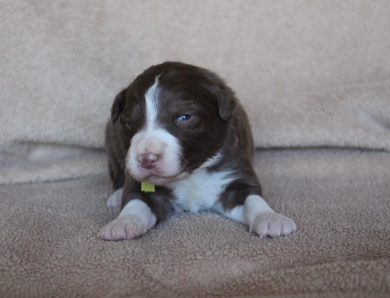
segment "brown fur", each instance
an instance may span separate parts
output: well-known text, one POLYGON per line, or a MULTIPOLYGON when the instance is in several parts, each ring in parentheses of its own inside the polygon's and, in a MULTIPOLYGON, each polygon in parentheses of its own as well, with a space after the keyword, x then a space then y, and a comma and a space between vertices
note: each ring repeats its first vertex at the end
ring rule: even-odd
POLYGON ((136 78, 128 87, 118 94, 112 107, 112 122, 107 125, 106 136, 106 142, 109 158, 110 175, 115 189, 123 187, 122 208, 133 198, 141 198, 151 209, 159 221, 163 219, 174 210, 171 203, 175 198, 170 189, 164 186, 158 186, 155 193, 142 193, 140 189, 140 183, 132 178, 124 169, 126 153, 129 148, 132 136, 144 125, 145 117, 142 112, 145 107, 144 94, 154 82, 159 75, 160 101, 165 103, 164 108, 159 109, 158 119, 163 123, 168 131, 180 140, 182 149, 182 164, 186 171, 191 172, 196 169, 219 151, 223 154, 219 162, 208 169, 210 172, 214 171, 233 170, 234 179, 220 196, 220 203, 226 211, 236 206, 244 204, 246 197, 250 194, 256 194, 261 195, 261 188, 251 164, 254 148, 252 136, 246 113, 230 88, 215 74, 205 69, 177 62, 167 62, 149 68, 136 78), (197 116, 185 127, 170 124, 169 118, 178 110, 187 109, 195 111, 197 116))

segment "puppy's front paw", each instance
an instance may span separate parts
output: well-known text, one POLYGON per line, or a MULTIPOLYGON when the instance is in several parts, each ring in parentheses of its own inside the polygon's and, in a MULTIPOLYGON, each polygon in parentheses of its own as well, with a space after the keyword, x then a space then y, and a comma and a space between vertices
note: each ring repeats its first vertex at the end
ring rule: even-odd
POLYGON ((119 188, 121 189, 117 189, 108 199, 107 202, 107 206, 110 207, 118 208, 121 207, 122 198, 123 188, 119 188))
POLYGON ((133 239, 142 235, 146 233, 146 228, 142 224, 137 218, 133 216, 128 216, 122 217, 116 219, 102 228, 97 235, 99 239, 116 241, 119 240, 128 240, 133 239))
POLYGON ((254 220, 250 225, 250 231, 256 233, 262 238, 269 237, 283 236, 291 233, 296 230, 296 226, 295 222, 291 219, 277 213, 273 212, 267 212, 265 213, 261 213, 256 216, 254 220))

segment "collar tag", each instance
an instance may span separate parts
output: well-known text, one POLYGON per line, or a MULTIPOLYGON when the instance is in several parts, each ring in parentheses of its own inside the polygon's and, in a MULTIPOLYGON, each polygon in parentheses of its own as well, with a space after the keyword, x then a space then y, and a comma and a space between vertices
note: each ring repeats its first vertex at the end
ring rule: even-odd
POLYGON ((155 185, 148 182, 142 181, 141 184, 141 191, 146 192, 155 192, 155 185))

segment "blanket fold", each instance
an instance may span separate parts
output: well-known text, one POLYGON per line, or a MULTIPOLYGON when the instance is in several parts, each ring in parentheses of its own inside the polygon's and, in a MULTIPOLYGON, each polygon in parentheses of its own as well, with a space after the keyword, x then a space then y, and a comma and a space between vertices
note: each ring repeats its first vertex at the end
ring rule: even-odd
POLYGON ((107 170, 107 159, 105 151, 101 149, 83 148, 85 147, 31 142, 19 142, 8 144, 0 153, 0 184, 9 184, 30 182, 40 182, 55 181, 83 177, 105 173, 107 170))

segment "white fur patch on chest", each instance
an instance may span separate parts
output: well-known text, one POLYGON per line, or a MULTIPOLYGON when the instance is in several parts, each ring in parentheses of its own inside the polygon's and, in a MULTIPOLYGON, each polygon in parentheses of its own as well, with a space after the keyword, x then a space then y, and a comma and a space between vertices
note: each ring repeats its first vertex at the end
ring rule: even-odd
POLYGON ((224 190, 227 184, 228 184, 234 179, 230 174, 232 173, 227 171, 223 172, 217 172, 209 173, 205 168, 199 168, 192 173, 188 178, 171 183, 168 185, 172 190, 177 199, 173 202, 179 207, 187 211, 196 212, 206 210, 214 209, 220 195, 224 190))

